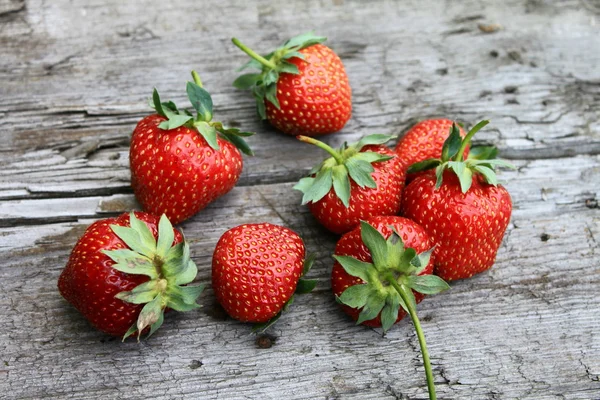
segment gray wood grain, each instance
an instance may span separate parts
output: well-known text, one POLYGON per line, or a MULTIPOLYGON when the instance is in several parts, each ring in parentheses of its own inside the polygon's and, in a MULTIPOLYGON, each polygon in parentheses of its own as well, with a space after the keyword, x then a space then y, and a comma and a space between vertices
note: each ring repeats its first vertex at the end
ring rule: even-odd
POLYGON ((300 194, 291 188, 324 154, 255 120, 252 96, 230 86, 245 57, 228 42, 234 35, 258 50, 266 51, 290 36, 309 29, 325 34, 346 65, 353 90, 353 117, 343 131, 323 139, 334 146, 370 133, 401 134, 419 119, 436 116, 455 118, 470 124, 487 117, 493 122, 479 134, 478 143, 495 144, 518 168, 499 173, 514 200, 513 218, 493 269, 472 279, 453 283, 451 291, 426 298, 418 307, 430 349, 439 399, 600 399, 600 208, 600 51, 600 5, 595 0, 543 1, 355 1, 161 2, 0 0, 0 257, 0 398, 137 399, 245 399, 427 399, 417 339, 409 321, 402 321, 383 338, 380 331, 356 326, 340 311, 330 291, 329 276, 336 236, 324 231, 300 203, 300 194), (97 332, 59 296, 55 283, 76 240, 92 221, 138 207, 129 187, 128 140, 135 123, 150 111, 145 103, 155 85, 165 97, 184 103, 184 84, 192 67, 199 71, 215 102, 215 115, 227 124, 258 132, 249 140, 257 155, 246 160, 239 186, 181 226, 191 242, 192 255, 200 268, 197 281, 209 281, 211 256, 218 238, 226 229, 242 223, 265 221, 285 225, 299 232, 318 259, 311 275, 320 280, 315 293, 299 297, 291 310, 269 332, 272 348, 259 348, 249 326, 227 318, 216 304, 209 288, 201 297, 201 311, 167 315, 165 326, 148 341, 123 343, 97 332), (500 29, 486 34, 478 25, 500 24, 500 29))

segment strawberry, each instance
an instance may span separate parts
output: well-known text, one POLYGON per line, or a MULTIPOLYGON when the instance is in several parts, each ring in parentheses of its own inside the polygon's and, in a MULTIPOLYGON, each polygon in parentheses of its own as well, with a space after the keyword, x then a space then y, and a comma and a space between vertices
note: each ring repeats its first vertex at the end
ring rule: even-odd
POLYGON ((378 216, 365 221, 361 221, 360 226, 342 236, 338 242, 333 256, 336 261, 332 271, 332 290, 341 304, 344 311, 360 324, 371 326, 382 326, 384 332, 409 313, 418 336, 425 368, 430 398, 435 399, 435 390, 429 356, 424 336, 416 311, 416 304, 422 300, 425 294, 435 294, 447 289, 448 285, 440 278, 431 274, 433 269, 433 242, 423 228, 413 221, 399 216, 378 216))
POLYGON ((245 322, 266 323, 258 328, 263 330, 274 322, 291 302, 295 293, 306 293, 314 288, 316 281, 300 279, 309 269, 312 263, 311 257, 305 263, 305 247, 301 237, 288 228, 268 223, 239 225, 224 233, 218 242, 213 255, 212 268, 212 286, 218 301, 232 318, 245 322))
POLYGON ((334 51, 322 44, 327 39, 308 33, 289 39, 280 47, 265 57, 259 55, 234 38, 233 43, 254 59, 241 68, 251 67, 261 69, 260 73, 243 74, 232 84, 239 89, 252 89, 257 102, 257 111, 261 119, 267 119, 277 129, 288 134, 314 136, 332 133, 342 129, 351 116, 351 90, 343 64, 334 51))
POLYGON ((446 280, 453 280, 467 278, 488 269, 494 264, 497 252, 510 219, 512 208, 511 198, 507 190, 497 182, 493 166, 511 166, 504 161, 483 159, 475 157, 463 160, 464 151, 477 131, 489 122, 483 120, 467 133, 462 141, 455 127, 445 143, 441 159, 429 159, 416 164, 409 168, 409 173, 435 167, 435 172, 431 171, 415 179, 405 189, 403 197, 402 215, 421 224, 432 237, 437 245, 436 254, 435 273, 446 280))
POLYGON ((307 204, 311 212, 319 222, 332 232, 342 234, 355 228, 361 220, 380 215, 394 215, 399 212, 405 174, 401 166, 401 162, 394 152, 383 144, 392 138, 392 136, 380 135, 370 135, 351 145, 344 144, 338 151, 313 138, 298 136, 300 140, 317 146, 327 151, 332 156, 310 171, 311 176, 301 179, 294 188, 304 193, 301 204, 307 204))
POLYGON ((174 225, 194 215, 208 204, 229 191, 234 187, 241 173, 243 164, 239 149, 246 154, 253 154, 242 137, 252 135, 234 128, 225 128, 222 123, 212 121, 212 100, 210 95, 203 87, 197 73, 191 72, 195 82, 187 82, 187 94, 198 115, 194 117, 188 110, 178 110, 173 102, 162 102, 156 88, 153 94, 153 105, 157 113, 143 118, 137 125, 132 135, 130 153, 130 164, 132 179, 132 187, 136 197, 146 211, 159 215, 165 213, 174 225))
MULTIPOLYGON (((453 121, 446 119, 432 119, 422 121, 411 127, 407 133, 399 140, 395 148, 396 152, 402 161, 403 168, 407 169, 413 164, 428 159, 440 157, 444 141, 448 138, 450 129, 454 126, 459 130, 462 137, 465 135, 464 130, 459 126, 454 125, 453 121)), ((407 183, 413 180, 417 175, 417 173, 407 174, 407 183)), ((467 157, 469 150, 468 146, 465 150, 464 157, 467 157)))
POLYGON ((99 220, 88 227, 73 249, 67 264, 59 277, 58 288, 62 296, 76 308, 96 328, 110 335, 128 337, 137 331, 138 339, 143 330, 149 330, 149 336, 163 324, 163 313, 167 308, 179 311, 186 311, 201 307, 195 302, 205 286, 182 286, 194 281, 198 268, 190 258, 189 245, 184 241, 181 233, 173 228, 166 216, 159 217, 144 213, 124 213, 118 217, 99 220))
MULTIPOLYGON (((411 257, 402 264, 400 258, 389 265, 375 265, 369 268, 380 268, 394 267, 390 271, 397 275, 401 274, 406 275, 422 276, 431 275, 433 271, 433 257, 429 257, 434 246, 433 241, 421 226, 411 220, 397 216, 377 216, 362 222, 360 226, 342 236, 336 245, 334 256, 337 260, 332 271, 332 289, 336 297, 340 297, 349 287, 365 284, 368 280, 364 280, 359 276, 350 274, 342 265, 338 259, 347 264, 347 256, 364 263, 374 263, 370 248, 373 244, 368 244, 363 238, 364 229, 368 229, 367 233, 375 234, 373 228, 382 236, 383 240, 388 239, 394 234, 398 236, 395 240, 399 240, 394 251, 406 254, 411 257), (422 268, 417 268, 409 262, 417 255, 421 253, 422 268), (415 251, 406 250, 409 248, 415 251)), ((366 310, 359 307, 344 306, 344 300, 351 295, 351 291, 341 298, 343 310, 359 323, 367 326, 376 327, 382 327, 382 316, 381 309, 377 310, 371 307, 366 310)), ((393 313, 389 310, 384 313, 386 317, 384 328, 387 332, 390 326, 400 321, 406 314, 403 309, 397 307, 393 311, 397 313, 397 318, 389 318, 393 313)), ((378 274, 386 287, 387 295, 398 296, 394 288, 385 284, 387 278, 382 269, 378 274)), ((425 297, 420 293, 414 293, 416 301, 418 303, 425 297)))

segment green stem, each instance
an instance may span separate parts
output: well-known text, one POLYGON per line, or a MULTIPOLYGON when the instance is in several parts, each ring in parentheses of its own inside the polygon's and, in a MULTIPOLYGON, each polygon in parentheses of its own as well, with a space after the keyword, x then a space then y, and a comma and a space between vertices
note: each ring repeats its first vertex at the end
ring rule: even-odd
POLYGON ((254 51, 243 44, 236 38, 232 38, 232 41, 234 45, 235 45, 243 51, 252 58, 260 63, 266 67, 272 69, 276 69, 277 67, 274 63, 266 59, 255 52, 254 51))
POLYGON ((328 145, 311 137, 310 137, 300 135, 295 137, 301 141, 307 143, 312 144, 324 150, 330 154, 336 161, 338 165, 342 165, 344 162, 344 160, 340 154, 334 149, 328 145))
POLYGON ((203 86, 202 82, 197 72, 193 70, 192 71, 191 73, 194 81, 198 86, 202 88, 203 86))
POLYGON ((429 395, 429 400, 436 400, 436 394, 433 375, 428 351, 423 331, 415 309, 406 291, 412 289, 407 289, 403 286, 399 285, 395 278, 391 274, 387 278, 390 283, 397 291, 405 303, 417 334, 422 354, 426 376, 429 395))
POLYGON ((462 141, 461 146, 459 150, 456 154, 456 159, 453 161, 463 161, 463 155, 466 148, 470 143, 473 136, 481 129, 489 123, 489 120, 482 120, 477 124, 470 130, 462 141))

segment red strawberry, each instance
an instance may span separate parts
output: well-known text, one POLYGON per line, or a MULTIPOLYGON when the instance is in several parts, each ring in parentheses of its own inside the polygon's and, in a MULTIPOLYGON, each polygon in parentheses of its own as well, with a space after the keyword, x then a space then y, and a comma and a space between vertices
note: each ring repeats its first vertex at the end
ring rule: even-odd
POLYGON ((218 301, 230 316, 243 322, 272 323, 277 318, 284 307, 290 303, 295 292, 302 293, 312 290, 317 282, 299 279, 310 269, 310 263, 305 263, 305 247, 301 238, 294 232, 288 228, 267 223, 240 225, 225 232, 218 242, 213 255, 212 268, 212 286, 218 301))
MULTIPOLYGON (((418 276, 431 275, 433 271, 433 257, 429 258, 433 246, 433 241, 421 226, 411 220, 397 216, 378 216, 369 219, 353 230, 343 235, 337 243, 334 255, 336 259, 332 272, 332 290, 338 298, 350 287, 365 284, 365 280, 360 277, 347 272, 339 261, 340 256, 351 257, 363 263, 374 263, 370 247, 363 239, 363 229, 368 229, 371 234, 373 228, 380 233, 384 240, 390 238, 394 233, 398 235, 400 240, 396 252, 412 255, 407 259, 402 258, 406 265, 395 266, 391 271, 396 275, 401 274, 418 276), (421 258, 424 264, 417 268, 409 263, 417 254, 424 254, 421 258), (409 247, 415 251, 408 251, 409 247), (364 226, 368 224, 371 228, 364 226)), ((376 313, 372 307, 366 316, 363 308, 344 305, 344 301, 349 294, 342 297, 342 307, 345 312, 360 323, 372 327, 382 327, 382 316, 381 312, 376 313)), ((392 325, 400 320, 407 314, 401 307, 397 312, 397 318, 386 320, 385 331, 392 325)), ((423 294, 414 292, 417 304, 424 298, 423 294)), ((389 285, 387 295, 391 294, 397 296, 395 289, 389 285)), ((382 265, 378 274, 382 278, 386 267, 382 265)), ((398 257, 397 264, 402 260, 398 257)), ((382 258, 381 262, 387 260, 382 258)), ((340 259, 345 262, 344 258, 340 259)))
MULTIPOLYGON (((414 164, 428 159, 440 157, 443 145, 450 133, 450 129, 454 126, 459 129, 461 137, 465 136, 464 130, 459 126, 454 125, 453 121, 446 119, 433 119, 422 121, 413 126, 397 143, 395 150, 402 161, 403 167, 405 169, 414 164)), ((407 183, 413 180, 418 175, 415 173, 407 175, 407 183)), ((464 157, 466 158, 469 152, 469 146, 465 150, 464 157)))
POLYGON ((492 266, 511 216, 512 206, 510 195, 505 188, 497 184, 497 179, 492 167, 496 165, 511 166, 505 162, 498 160, 486 160, 471 158, 463 161, 464 150, 475 133, 489 122, 484 120, 473 128, 462 141, 455 129, 444 145, 442 160, 428 160, 415 165, 416 170, 420 167, 436 167, 435 173, 431 171, 417 178, 406 187, 403 197, 402 215, 421 224, 432 237, 437 245, 436 254, 435 273, 444 279, 451 280, 466 278, 486 270, 492 266))
POLYGON ((447 284, 437 276, 431 275, 433 267, 433 244, 427 233, 421 226, 406 218, 395 216, 380 216, 361 222, 360 226, 342 236, 336 246, 334 257, 336 261, 332 271, 332 288, 344 311, 360 324, 383 327, 384 333, 409 312, 418 336, 425 368, 430 398, 435 400, 435 389, 429 356, 422 329, 416 313, 416 304, 422 300, 424 294, 438 293, 448 288, 447 284))
POLYGON ((229 191, 234 187, 241 173, 243 163, 239 149, 248 154, 253 154, 242 138, 252 134, 235 129, 223 127, 222 123, 212 121, 212 101, 210 95, 202 87, 198 75, 193 71, 194 82, 188 82, 187 87, 188 96, 197 113, 196 118, 186 110, 180 110, 171 102, 161 102, 158 92, 154 89, 153 100, 157 114, 146 117, 140 121, 133 132, 130 151, 130 163, 132 178, 132 186, 136 197, 146 211, 159 215, 164 213, 176 224, 194 215, 208 204, 229 191))
POLYGON ((162 324, 164 311, 167 307, 179 311, 187 311, 200 307, 195 303, 204 286, 181 286, 193 281, 197 273, 197 267, 190 258, 189 249, 180 232, 174 229, 166 216, 160 218, 146 213, 125 213, 117 217, 97 221, 90 226, 76 244, 65 268, 59 277, 58 286, 60 293, 98 329, 111 335, 127 337, 136 332, 140 333, 149 327, 151 335, 162 324))
POLYGON ((286 134, 314 136, 332 133, 342 129, 351 116, 351 90, 343 64, 333 50, 321 44, 327 39, 308 33, 290 39, 282 46, 263 58, 242 44, 236 38, 232 39, 233 43, 254 59, 244 67, 255 67, 262 72, 242 75, 234 82, 234 86, 243 89, 252 89, 257 102, 257 110, 261 119, 268 119, 273 126, 286 134))
POLYGON ((308 204, 310 211, 321 224, 334 233, 341 234, 354 229, 361 220, 380 215, 396 215, 399 211, 405 173, 401 166, 400 160, 392 150, 382 145, 393 137, 384 135, 370 135, 349 146, 345 144, 341 149, 335 150, 326 144, 311 138, 299 136, 300 140, 313 144, 327 151, 331 156, 310 172, 310 176, 302 179, 294 188, 304 193, 302 204, 308 204))

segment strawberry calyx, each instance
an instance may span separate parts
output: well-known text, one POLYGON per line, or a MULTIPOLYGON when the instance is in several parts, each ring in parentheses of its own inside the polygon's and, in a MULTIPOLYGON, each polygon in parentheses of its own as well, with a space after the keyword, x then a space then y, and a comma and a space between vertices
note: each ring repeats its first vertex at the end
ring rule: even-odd
POLYGON ((103 251, 114 263, 111 267, 123 273, 148 276, 149 280, 128 291, 118 293, 115 297, 123 301, 134 304, 145 304, 140 313, 137 320, 124 335, 123 340, 137 332, 138 341, 145 328, 150 327, 148 338, 163 324, 165 308, 169 308, 181 312, 192 310, 201 307, 196 302, 204 288, 204 284, 192 286, 187 285, 195 279, 198 270, 196 264, 191 260, 189 245, 185 240, 173 246, 174 236, 173 228, 167 217, 163 214, 158 225, 158 236, 157 240, 146 224, 137 218, 133 212, 130 215, 130 227, 115 225, 110 226, 113 231, 129 248, 103 251))
POLYGON ((493 159, 497 154, 497 149, 494 147, 483 146, 478 149, 477 147, 471 149, 469 155, 466 160, 463 159, 464 151, 471 142, 473 136, 481 129, 490 122, 487 120, 483 120, 474 126, 467 134, 464 138, 461 138, 459 129, 454 122, 450 129, 450 133, 443 145, 442 150, 442 154, 440 159, 432 158, 413 164, 408 168, 407 173, 414 173, 435 168, 436 178, 436 190, 441 187, 443 180, 443 174, 445 170, 452 170, 458 177, 462 192, 466 193, 472 185, 472 179, 475 174, 481 175, 484 181, 495 186, 499 183, 494 168, 497 166, 512 168, 516 168, 513 165, 503 160, 493 159))
POLYGON ((154 108, 158 114, 167 119, 159 124, 159 128, 165 130, 169 130, 184 126, 197 131, 206 141, 210 147, 217 151, 220 150, 217 138, 217 134, 223 139, 230 142, 246 155, 253 155, 253 152, 243 138, 255 134, 251 132, 244 132, 236 128, 227 128, 220 122, 216 121, 212 121, 213 115, 213 103, 211 95, 204 89, 200 78, 196 71, 192 71, 193 82, 187 82, 186 89, 187 94, 190 101, 197 114, 195 116, 187 109, 179 110, 173 101, 162 102, 159 93, 154 87, 152 99, 150 106, 154 108))
POLYGON ((448 284, 440 278, 434 275, 420 275, 429 263, 434 247, 418 255, 414 248, 405 248, 401 237, 392 227, 393 231, 387 241, 378 230, 367 222, 361 220, 361 239, 369 250, 373 261, 369 263, 361 261, 351 256, 333 256, 340 264, 348 274, 361 279, 365 283, 347 288, 338 298, 341 303, 353 308, 362 309, 356 324, 376 318, 380 311, 383 331, 387 332, 396 321, 400 306, 408 312, 410 307, 416 307, 416 302, 412 290, 425 294, 436 294, 449 288, 448 284))
POLYGON ((349 208, 350 194, 350 178, 361 188, 374 188, 378 187, 371 174, 375 171, 372 163, 390 160, 394 157, 371 151, 361 151, 366 145, 381 145, 391 140, 394 136, 379 134, 364 136, 359 142, 349 145, 345 143, 337 150, 322 142, 311 137, 303 136, 297 136, 298 140, 315 145, 332 155, 310 171, 309 176, 301 179, 293 188, 303 193, 302 204, 314 203, 322 199, 333 187, 335 195, 341 200, 345 207, 349 208))
POLYGON ((476 146, 471 148, 469 154, 467 158, 469 160, 487 160, 496 159, 498 153, 498 149, 494 146, 476 146))
POLYGON ((301 276, 297 283, 296 289, 293 295, 287 301, 279 312, 269 320, 262 323, 254 324, 252 331, 254 333, 264 333, 265 331, 279 320, 283 313, 287 312, 293 303, 296 294, 306 294, 311 292, 316 286, 318 280, 314 279, 304 279, 303 277, 309 272, 313 265, 316 257, 316 254, 311 254, 305 259, 301 276))
POLYGON ((434 380, 428 351, 423 331, 416 312, 416 301, 413 291, 425 294, 436 294, 448 289, 449 285, 436 275, 420 275, 430 262, 430 258, 435 246, 419 255, 413 248, 406 248, 399 233, 392 227, 392 232, 387 241, 377 229, 365 221, 361 221, 361 239, 369 250, 373 261, 368 263, 349 256, 333 256, 348 274, 361 279, 364 283, 348 287, 337 299, 341 303, 353 308, 362 309, 357 320, 357 324, 376 318, 380 313, 382 326, 384 333, 395 323, 398 316, 399 308, 402 307, 410 316, 416 331, 421 349, 430 399, 436 400, 434 380))
POLYGON ((265 99, 272 103, 279 110, 280 106, 277 96, 277 83, 281 73, 285 73, 297 75, 299 72, 298 67, 288 60, 294 57, 305 60, 304 55, 298 51, 311 46, 325 42, 327 37, 316 36, 313 32, 308 32, 294 37, 288 40, 281 46, 274 51, 264 56, 258 54, 243 44, 236 38, 232 38, 233 43, 253 59, 241 67, 240 71, 247 68, 254 68, 262 71, 259 73, 254 73, 244 74, 238 77, 233 83, 234 87, 245 90, 251 88, 255 98, 256 98, 257 112, 261 119, 266 119, 265 99))

